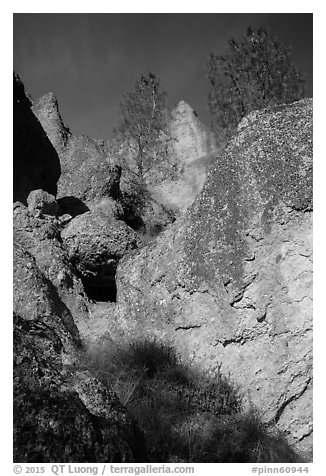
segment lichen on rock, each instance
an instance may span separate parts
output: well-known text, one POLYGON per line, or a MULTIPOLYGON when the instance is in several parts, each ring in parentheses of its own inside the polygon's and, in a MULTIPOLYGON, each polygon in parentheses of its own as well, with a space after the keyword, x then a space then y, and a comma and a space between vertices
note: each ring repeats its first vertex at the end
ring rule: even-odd
POLYGON ((312 355, 311 327, 312 311, 312 100, 306 99, 296 103, 257 112, 243 123, 223 154, 218 157, 198 198, 182 217, 153 243, 120 263, 117 272, 118 305, 116 325, 133 335, 149 335, 154 332, 157 338, 172 343, 184 360, 213 376, 219 364, 241 388, 248 402, 255 404, 262 412, 267 422, 276 421, 296 448, 308 454, 311 450, 311 427, 312 421, 310 399, 312 355), (307 429, 300 433, 299 426, 307 429), (296 411, 300 407, 300 418, 296 411))

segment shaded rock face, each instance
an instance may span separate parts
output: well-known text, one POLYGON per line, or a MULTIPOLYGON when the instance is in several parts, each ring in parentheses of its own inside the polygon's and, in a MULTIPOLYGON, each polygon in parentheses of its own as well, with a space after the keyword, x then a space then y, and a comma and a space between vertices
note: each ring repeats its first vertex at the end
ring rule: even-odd
MULTIPOLYGON (((116 198, 119 193, 120 168, 108 157, 108 152, 104 143, 86 136, 78 136, 72 135, 62 121, 55 96, 51 92, 34 103, 33 110, 43 127, 60 158, 62 172, 58 185, 58 199, 69 197, 79 201, 88 208, 92 208, 92 204, 109 197, 116 198)), ((76 202, 66 200, 64 213, 69 213, 73 216, 76 209, 76 202)), ((80 205, 78 212, 82 213, 80 205)))
POLYGON ((26 96, 24 86, 19 77, 14 74, 13 122, 14 156, 13 164, 14 184, 13 197, 14 201, 18 200, 26 204, 26 200, 29 193, 33 190, 38 189, 42 189, 56 196, 57 188, 57 182, 59 179, 61 171, 59 158, 57 152, 51 143, 41 124, 31 109, 31 103, 26 96))
POLYGON ((90 210, 88 206, 81 200, 75 197, 71 196, 65 196, 67 197, 59 198, 57 202, 59 206, 59 213, 61 216, 67 214, 71 216, 72 217, 82 214, 90 210))
MULTIPOLYGON (((132 462, 139 458, 139 435, 134 423, 120 403, 109 385, 105 386, 92 376, 85 361, 84 349, 81 337, 85 340, 85 335, 81 335, 76 324, 83 330, 87 327, 85 323, 89 318, 88 301, 82 281, 72 263, 61 237, 62 230, 72 219, 71 215, 63 214, 55 198, 57 181, 60 175, 59 153, 61 159, 68 151, 75 150, 79 160, 87 160, 89 151, 92 159, 104 158, 100 142, 85 138, 74 139, 63 125, 54 96, 50 94, 33 105, 34 112, 38 114, 44 129, 32 111, 30 102, 25 95, 24 88, 18 77, 14 77, 14 200, 14 276, 14 461, 21 462, 132 462), (70 150, 66 144, 73 144, 70 150)), ((106 217, 117 217, 121 211, 114 201, 101 193, 108 188, 104 164, 101 170, 105 184, 101 189, 96 180, 89 180, 96 189, 93 196, 102 198, 96 205, 106 217)), ((81 197, 88 199, 86 182, 81 197)), ((74 205, 82 203, 81 199, 75 198, 74 205)), ((92 172, 86 167, 81 170, 87 174, 92 172)))
POLYGON ((161 181, 154 187, 153 192, 154 196, 161 202, 172 209, 183 211, 191 205, 202 189, 207 177, 209 167, 216 157, 216 148, 214 136, 201 122, 198 118, 194 110, 184 101, 180 101, 176 107, 172 112, 172 118, 170 126, 171 134, 171 141, 169 154, 170 158, 170 162, 174 164, 176 170, 173 177, 163 176, 161 181))
POLYGON ((133 462, 137 452, 136 431, 133 423, 123 409, 112 391, 90 376, 86 371, 78 370, 78 352, 81 345, 78 332, 68 309, 60 299, 54 287, 38 268, 35 260, 18 242, 14 248, 14 461, 19 462, 100 462, 133 462))
POLYGON ((93 287, 106 287, 109 294, 111 288, 115 289, 115 274, 118 261, 126 254, 137 247, 139 244, 139 240, 135 232, 122 221, 110 219, 106 213, 99 208, 99 210, 87 212, 73 219, 61 234, 65 245, 68 249, 70 260, 79 272, 82 277, 85 284, 93 287))
POLYGON ((156 336, 174 346, 184 360, 213 376, 221 363, 222 372, 229 373, 249 402, 255 404, 268 422, 276 422, 279 428, 284 430, 290 442, 309 458, 312 450, 312 139, 312 101, 307 99, 293 104, 251 114, 240 123, 237 133, 211 170, 200 196, 174 226, 164 232, 156 241, 120 263, 117 272, 118 307, 117 316, 119 327, 132 336, 156 336))
POLYGON ((29 321, 38 321, 40 316, 42 316, 42 323, 46 326, 53 326, 57 327, 59 333, 69 349, 71 348, 71 342, 80 345, 79 332, 68 309, 61 300, 56 289, 53 285, 39 269, 34 258, 19 241, 14 241, 14 275, 13 280, 14 302, 14 312, 23 319, 29 321))

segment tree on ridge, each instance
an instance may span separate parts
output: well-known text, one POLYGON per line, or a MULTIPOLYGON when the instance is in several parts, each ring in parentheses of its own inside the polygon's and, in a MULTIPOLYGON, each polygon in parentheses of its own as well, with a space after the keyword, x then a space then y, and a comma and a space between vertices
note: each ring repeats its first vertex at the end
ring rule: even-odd
POLYGON ((211 54, 208 64, 208 76, 212 89, 208 97, 208 104, 212 119, 212 124, 217 140, 222 143, 230 139, 236 127, 243 117, 252 111, 260 109, 280 103, 291 103, 304 97, 304 78, 296 69, 291 60, 291 48, 277 40, 267 29, 261 28, 255 30, 249 27, 245 36, 238 40, 232 38, 228 41, 229 51, 223 55, 211 54))

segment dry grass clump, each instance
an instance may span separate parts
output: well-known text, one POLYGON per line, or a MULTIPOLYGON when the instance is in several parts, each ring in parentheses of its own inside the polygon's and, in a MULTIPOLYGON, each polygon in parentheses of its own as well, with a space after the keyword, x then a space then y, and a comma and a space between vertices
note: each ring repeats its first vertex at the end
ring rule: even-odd
POLYGON ((179 363, 172 348, 153 341, 146 340, 134 342, 125 349, 105 341, 90 350, 88 364, 102 381, 112 385, 121 402, 127 409, 137 423, 144 436, 145 446, 145 461, 150 462, 209 462, 213 463, 226 462, 235 463, 239 462, 282 463, 298 462, 302 460, 289 446, 279 433, 272 435, 254 410, 243 411, 241 395, 229 379, 219 372, 214 381, 206 379, 187 367, 179 363))

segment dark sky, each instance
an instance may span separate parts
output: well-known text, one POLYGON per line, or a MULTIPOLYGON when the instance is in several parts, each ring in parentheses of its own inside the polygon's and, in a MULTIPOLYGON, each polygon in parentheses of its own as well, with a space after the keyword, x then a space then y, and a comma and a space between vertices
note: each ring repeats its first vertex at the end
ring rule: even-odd
POLYGON ((183 99, 193 106, 202 121, 209 125, 209 115, 207 109, 207 97, 209 85, 206 75, 206 67, 210 52, 222 53, 226 50, 228 38, 242 36, 248 27, 266 27, 282 41, 291 44, 293 49, 293 61, 297 68, 306 75, 307 96, 312 96, 312 28, 312 14, 138 14, 74 14, 14 14, 14 68, 25 84, 27 90, 35 98, 51 91, 56 94, 64 121, 75 134, 86 134, 98 138, 108 138, 119 121, 119 104, 121 96, 132 89, 135 81, 142 74, 153 72, 161 79, 161 84, 168 94, 170 106, 175 106, 179 100, 183 99))

